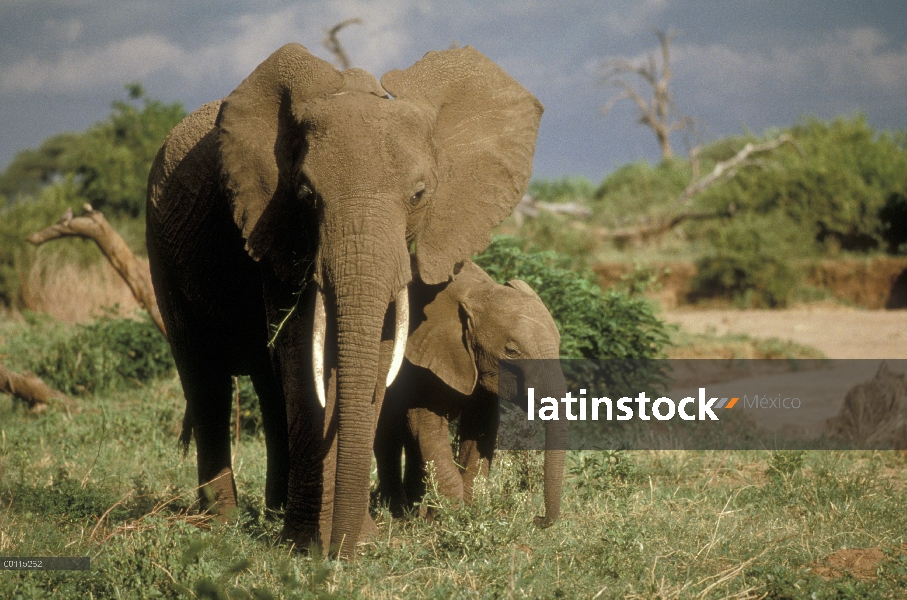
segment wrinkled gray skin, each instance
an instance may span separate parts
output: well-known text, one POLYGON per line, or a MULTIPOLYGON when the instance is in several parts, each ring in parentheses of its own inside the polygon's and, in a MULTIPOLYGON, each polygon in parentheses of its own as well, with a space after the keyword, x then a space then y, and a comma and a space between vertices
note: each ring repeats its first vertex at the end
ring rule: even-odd
MULTIPOLYGON (((399 516, 423 497, 427 461, 433 461, 440 493, 469 502, 476 474, 488 471, 496 445, 498 425, 499 359, 553 359, 537 363, 517 362, 517 380, 558 398, 564 396, 566 385, 558 362, 560 339, 556 325, 541 299, 524 281, 515 280, 499 286, 480 267, 468 262, 447 286, 428 286, 417 281, 410 285, 410 301, 413 332, 408 340, 405 362, 396 380, 387 390, 375 440, 380 496, 389 503, 392 513, 399 516), (458 456, 455 462, 448 435, 449 421, 458 418, 458 456), (406 472, 401 474, 401 453, 405 448, 406 472)), ((536 518, 536 523, 545 527, 558 519, 562 489, 567 421, 547 421, 546 426, 546 448, 544 468, 545 516, 536 518)), ((501 385, 514 386, 514 378, 501 379, 501 385)), ((513 397, 516 389, 502 390, 503 395, 513 397)))
POLYGON ((409 69, 385 73, 380 84, 368 73, 355 69, 342 72, 291 43, 269 57, 223 101, 202 106, 173 130, 157 155, 149 179, 147 238, 153 282, 187 400, 187 419, 197 443, 199 482, 213 492, 213 508, 223 513, 236 506, 236 491, 230 464, 230 375, 250 373, 261 403, 268 450, 267 505, 286 507, 283 537, 302 549, 313 543, 351 557, 367 514, 370 461, 376 423, 391 363, 397 298, 412 278, 408 251, 414 243, 420 276, 431 285, 447 281, 458 264, 489 244, 491 228, 509 214, 527 187, 542 105, 491 61, 470 47, 429 53, 409 69), (323 299, 325 329, 324 374, 326 409, 317 400, 313 344, 317 298, 323 299), (274 345, 267 343, 278 328, 274 345))

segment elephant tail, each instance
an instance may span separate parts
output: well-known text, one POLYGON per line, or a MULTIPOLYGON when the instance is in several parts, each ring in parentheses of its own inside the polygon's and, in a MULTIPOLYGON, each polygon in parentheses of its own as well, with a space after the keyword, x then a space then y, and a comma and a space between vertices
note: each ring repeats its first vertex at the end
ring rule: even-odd
POLYGON ((182 429, 179 438, 179 444, 184 458, 187 456, 190 442, 192 437, 193 425, 193 420, 188 407, 187 407, 182 424, 182 429))

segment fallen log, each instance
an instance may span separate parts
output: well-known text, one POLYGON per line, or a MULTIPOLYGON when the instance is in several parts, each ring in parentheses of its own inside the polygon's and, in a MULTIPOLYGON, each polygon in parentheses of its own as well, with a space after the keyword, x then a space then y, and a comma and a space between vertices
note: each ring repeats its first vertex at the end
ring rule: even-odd
POLYGON ((84 204, 85 214, 79 217, 73 217, 72 209, 67 209, 58 222, 30 235, 26 238, 29 243, 38 246, 50 240, 66 237, 77 237, 93 240, 105 256, 127 284, 138 302, 147 311, 158 328, 166 337, 166 330, 159 310, 149 274, 140 264, 121 236, 114 230, 101 212, 93 209, 90 204, 84 204))
POLYGON ((0 391, 11 395, 27 403, 31 413, 40 413, 46 410, 51 399, 58 399, 68 411, 76 408, 76 403, 63 393, 50 387, 34 374, 29 372, 19 374, 0 364, 0 391))

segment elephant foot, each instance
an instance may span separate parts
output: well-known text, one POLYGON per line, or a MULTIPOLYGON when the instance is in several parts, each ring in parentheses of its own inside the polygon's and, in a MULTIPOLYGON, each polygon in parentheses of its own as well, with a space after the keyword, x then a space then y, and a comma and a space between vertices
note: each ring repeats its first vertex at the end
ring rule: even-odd
POLYGON ((552 518, 545 516, 536 516, 534 519, 534 525, 542 529, 550 527, 554 523, 556 519, 552 518))
POLYGON ((366 513, 360 533, 360 539, 358 543, 361 544, 370 542, 377 538, 379 534, 379 530, 374 520, 369 513, 366 513))
POLYGON ((316 528, 308 527, 304 529, 291 528, 285 521, 284 527, 278 537, 280 542, 292 547, 293 551, 307 553, 313 556, 326 556, 328 550, 316 528))
POLYGON ((211 513, 215 514, 215 520, 219 522, 227 522, 235 516, 238 510, 238 506, 236 490, 232 469, 224 468, 209 482, 200 487, 199 493, 202 510, 211 513))

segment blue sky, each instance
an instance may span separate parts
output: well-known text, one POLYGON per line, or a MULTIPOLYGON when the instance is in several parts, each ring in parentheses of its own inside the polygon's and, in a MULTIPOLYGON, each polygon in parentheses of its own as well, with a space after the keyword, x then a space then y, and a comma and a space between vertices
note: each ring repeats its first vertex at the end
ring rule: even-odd
POLYGON ((181 101, 190 110, 227 94, 266 56, 285 42, 299 42, 324 59, 333 59, 321 44, 327 27, 355 16, 364 20, 340 34, 352 63, 379 76, 390 69, 408 67, 427 51, 467 43, 489 56, 546 104, 536 152, 535 175, 544 178, 578 173, 597 181, 619 165, 636 160, 656 161, 660 154, 653 134, 635 122, 635 109, 629 101, 618 105, 605 117, 599 109, 615 91, 597 83, 601 63, 613 57, 641 58, 657 47, 653 29, 674 30, 674 91, 678 112, 698 119, 698 139, 675 135, 674 148, 683 154, 686 145, 727 135, 790 125, 806 114, 824 118, 861 111, 879 129, 906 129, 907 112, 907 2, 839 1, 691 0, 470 2, 463 0, 337 0, 236 2, 231 0, 180 2, 173 0, 0 0, 0 167, 4 167, 20 149, 36 146, 52 133, 83 129, 108 115, 111 100, 125 98, 124 83, 140 80, 152 97, 181 101))

